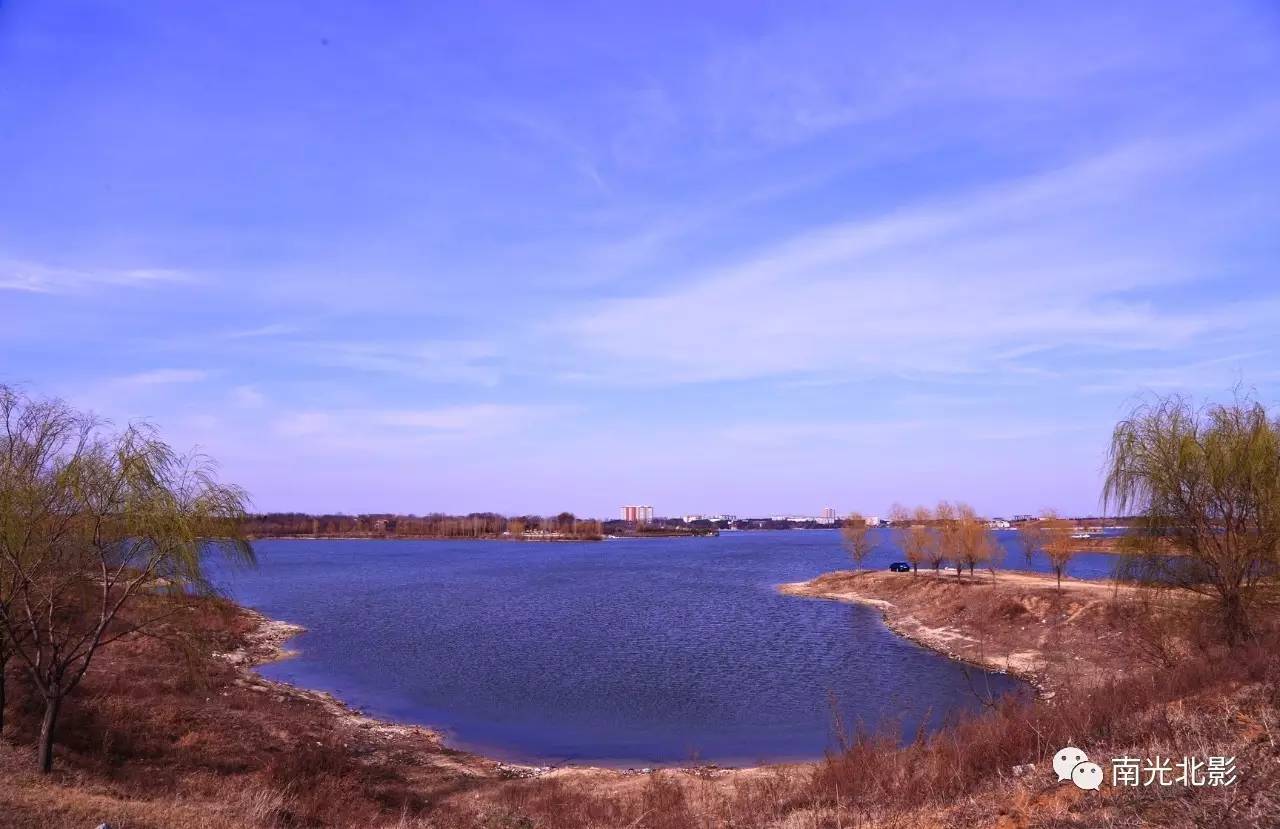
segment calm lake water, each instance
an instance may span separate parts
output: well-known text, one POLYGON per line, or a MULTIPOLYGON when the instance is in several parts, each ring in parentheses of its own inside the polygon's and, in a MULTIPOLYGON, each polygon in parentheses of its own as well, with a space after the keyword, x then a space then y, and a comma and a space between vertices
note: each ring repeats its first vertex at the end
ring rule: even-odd
MULTIPOLYGON (((300 657, 262 667, 268 677, 331 693, 373 715, 436 727, 455 745, 512 761, 639 765, 683 762, 693 758, 730 764, 819 757, 832 743, 833 704, 847 723, 898 728, 906 735, 941 724, 949 712, 979 705, 974 689, 1009 693, 1021 685, 1008 677, 965 668, 892 634, 870 608, 779 595, 774 587, 849 566, 835 531, 727 532, 717 538, 607 540, 601 543, 273 540, 258 542, 259 568, 225 574, 221 580, 232 597, 273 617, 304 625, 309 631, 292 642, 300 657)), ((1072 570, 1078 576, 1106 575, 1111 556, 1080 556, 1072 570)), ((899 556, 889 548, 872 555, 868 566, 882 567, 899 556)), ((1009 566, 1027 566, 1011 553, 1009 566)))

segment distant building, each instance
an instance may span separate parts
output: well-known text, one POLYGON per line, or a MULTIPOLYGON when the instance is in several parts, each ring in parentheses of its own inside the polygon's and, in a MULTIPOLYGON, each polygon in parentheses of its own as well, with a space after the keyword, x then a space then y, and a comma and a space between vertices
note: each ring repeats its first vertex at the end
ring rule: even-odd
POLYGON ((684 523, 692 523, 696 521, 704 520, 705 516, 698 514, 690 514, 683 516, 684 523))
POLYGON ((736 522, 739 518, 735 515, 716 514, 709 517, 712 522, 736 522))
POLYGON ((866 526, 873 527, 880 527, 884 523, 881 518, 874 516, 869 516, 864 519, 866 526))
POLYGON ((1011 528, 1011 524, 1009 521, 1002 518, 993 518, 987 522, 988 527, 994 529, 1007 529, 1011 528))
POLYGON ((817 520, 822 524, 834 524, 837 519, 837 514, 835 508, 827 506, 822 509, 821 517, 817 520))
POLYGON ((638 524, 647 524, 652 522, 653 518, 653 507, 649 505, 628 505, 621 508, 621 519, 626 522, 638 524))

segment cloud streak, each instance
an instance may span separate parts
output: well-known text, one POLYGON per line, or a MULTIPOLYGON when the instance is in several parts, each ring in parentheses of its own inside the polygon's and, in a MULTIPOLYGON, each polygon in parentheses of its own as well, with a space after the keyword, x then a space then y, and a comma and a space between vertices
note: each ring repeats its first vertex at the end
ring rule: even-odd
POLYGON ((142 288, 190 281, 190 277, 180 271, 161 269, 76 269, 52 266, 39 263, 9 260, 0 262, 0 289, 35 294, 77 294, 96 289, 115 288, 142 288))
POLYGON ((198 383, 206 380, 209 376, 209 372, 198 369, 185 369, 165 368, 145 371, 115 378, 110 383, 115 386, 136 388, 198 383))
POLYGON ((495 345, 486 342, 469 340, 465 341, 428 341, 408 342, 386 341, 298 341, 289 346, 298 358, 315 364, 364 372, 401 376, 420 380, 492 386, 500 380, 498 361, 501 352, 495 345))
POLYGON ((1182 140, 1138 143, 1058 170, 952 200, 803 233, 738 262, 699 274, 666 292, 603 302, 562 323, 564 333, 585 351, 624 365, 607 376, 642 383, 723 381, 782 375, 825 374, 852 378, 904 372, 949 373, 984 372, 1017 366, 1038 352, 1067 348, 1128 351, 1183 347, 1211 333, 1276 319, 1276 296, 1245 304, 1216 303, 1177 311, 1156 300, 1160 289, 1198 277, 1203 251, 1218 240, 1199 230, 1197 210, 1164 211, 1156 195, 1168 178, 1264 135, 1258 124, 1248 124, 1182 140))
POLYGON ((506 436, 519 435, 526 430, 566 412, 565 407, 506 404, 466 404, 428 408, 404 409, 375 409, 299 410, 280 414, 271 421, 270 428, 280 438, 309 445, 322 453, 355 449, 391 455, 401 455, 426 448, 451 450, 473 441, 489 441, 506 436))

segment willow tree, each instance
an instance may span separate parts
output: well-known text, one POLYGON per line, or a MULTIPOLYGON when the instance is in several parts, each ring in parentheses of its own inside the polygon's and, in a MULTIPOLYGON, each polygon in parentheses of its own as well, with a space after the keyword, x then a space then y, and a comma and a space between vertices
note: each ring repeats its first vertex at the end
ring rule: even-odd
POLYGON ((105 423, 56 401, 37 401, 1 386, 4 456, 21 460, 7 467, 0 488, 0 571, 8 596, 0 624, 14 657, 24 666, 44 706, 36 760, 41 771, 50 772, 58 718, 65 699, 77 688, 96 655, 111 643, 144 630, 175 612, 192 595, 213 592, 204 569, 210 557, 219 553, 239 562, 253 562, 253 550, 242 534, 246 498, 240 489, 216 482, 206 457, 178 455, 148 427, 132 425, 116 433, 105 423))
POLYGON ((861 514, 853 512, 843 521, 841 529, 842 540, 845 547, 860 573, 865 560, 875 546, 870 533, 870 528, 866 520, 861 514))
POLYGON ((23 611, 20 574, 52 541, 58 517, 69 510, 65 491, 44 468, 48 457, 73 441, 80 442, 83 425, 69 409, 53 401, 32 401, 7 386, 0 385, 0 421, 4 430, 0 435, 0 731, 3 727, 6 707, 6 674, 18 644, 26 639, 24 626, 9 623, 14 614, 23 611))
POLYGON ((1113 430, 1103 500, 1119 514, 1133 514, 1140 521, 1133 542, 1137 550, 1127 561, 1129 573, 1151 584, 1180 588, 1212 599, 1227 641, 1234 644, 1249 635, 1258 606, 1273 598, 1280 561, 1280 423, 1258 402, 1241 396, 1231 403, 1197 407, 1184 397, 1172 396, 1139 406, 1113 430))

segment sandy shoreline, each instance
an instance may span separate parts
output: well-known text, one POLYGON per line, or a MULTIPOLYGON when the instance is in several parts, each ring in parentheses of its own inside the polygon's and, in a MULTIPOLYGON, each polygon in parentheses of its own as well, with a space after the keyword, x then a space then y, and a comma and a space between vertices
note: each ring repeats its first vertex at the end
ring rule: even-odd
MULTIPOLYGON (((253 625, 243 646, 218 656, 236 667, 240 674, 237 683, 264 694, 274 694, 278 703, 296 700, 319 704, 339 729, 358 729, 364 735, 412 752, 430 765, 443 766, 472 778, 513 779, 583 775, 625 778, 658 770, 704 774, 718 772, 748 771, 756 767, 721 766, 713 763, 695 767, 654 763, 641 767, 615 767, 564 763, 532 764, 507 762, 448 745, 444 734, 430 727, 380 719, 365 713, 327 692, 299 687, 291 683, 264 677, 255 669, 259 666, 291 658, 299 652, 288 649, 288 642, 308 629, 300 625, 270 618, 251 608, 236 606, 253 625)), ((788 762, 769 765, 793 765, 788 762)))
POLYGON ((992 655, 967 653, 956 650, 954 646, 957 642, 970 639, 964 634, 946 627, 927 625, 911 614, 902 610, 892 602, 847 591, 827 591, 815 586, 813 581, 780 584, 777 589, 783 594, 797 597, 864 605, 877 609, 886 627, 897 635, 944 657, 967 665, 1016 677, 1030 684, 1040 698, 1051 698, 1054 693, 1045 687, 1044 677, 1031 654, 1014 654, 1001 659, 992 655))
POLYGON ((831 572, 809 581, 780 585, 779 590, 786 595, 861 604, 877 608, 890 631, 953 660, 1016 677, 1030 684, 1040 698, 1049 699, 1062 687, 1099 683, 1112 671, 1124 666, 1116 660, 1126 649, 1107 619, 1117 598, 1128 597, 1134 589, 1108 581, 1063 579, 1060 590, 1054 577, 1022 571, 1002 571, 994 582, 985 574, 958 578, 948 573, 899 574, 880 572, 831 572))
POLYGON ((464 775, 476 777, 526 777, 546 773, 539 767, 508 764, 448 747, 439 731, 421 726, 384 720, 369 716, 327 692, 303 688, 284 681, 269 679, 257 672, 256 667, 296 656, 297 652, 289 649, 286 643, 307 630, 303 626, 270 618, 255 610, 238 605, 241 613, 254 624, 243 646, 219 656, 237 668, 240 676, 236 683, 262 693, 274 694, 278 703, 300 700, 319 704, 333 721, 336 728, 358 730, 366 737, 383 742, 394 742, 425 750, 423 756, 430 755, 432 765, 445 766, 464 775))

